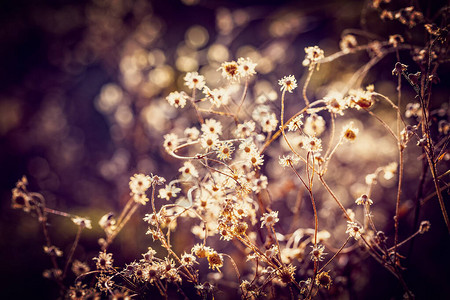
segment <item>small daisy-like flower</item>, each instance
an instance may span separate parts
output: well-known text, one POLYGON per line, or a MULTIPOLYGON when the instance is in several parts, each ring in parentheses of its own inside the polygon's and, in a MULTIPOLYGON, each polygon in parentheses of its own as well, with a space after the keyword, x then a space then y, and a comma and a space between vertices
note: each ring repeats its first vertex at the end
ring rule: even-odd
POLYGON ((78 276, 85 273, 89 272, 90 270, 89 266, 85 263, 82 262, 78 260, 74 260, 72 264, 72 265, 71 269, 73 273, 77 276, 78 276))
POLYGON ((113 263, 112 254, 113 253, 106 253, 106 251, 102 251, 104 252, 99 252, 99 256, 92 259, 95 261, 96 261, 96 265, 97 269, 104 270, 111 268, 113 263))
POLYGON ((261 224, 261 229, 264 225, 268 226, 272 226, 279 221, 278 215, 278 211, 273 211, 269 213, 264 213, 262 217, 260 218, 261 224))
POLYGON ((317 275, 316 279, 316 283, 319 287, 323 287, 329 289, 332 283, 331 277, 328 275, 329 271, 325 271, 327 272, 321 272, 317 275))
POLYGON ((205 77, 201 75, 200 75, 196 72, 190 72, 186 74, 184 78, 185 82, 185 85, 188 86, 189 89, 193 89, 197 88, 198 90, 202 90, 205 85, 205 77))
POLYGON ((169 152, 173 151, 178 145, 179 144, 177 135, 173 133, 168 134, 164 135, 164 141, 163 145, 166 151, 169 152))
POLYGON ((236 129, 235 132, 235 136, 239 138, 246 138, 250 136, 255 130, 255 122, 250 120, 242 124, 238 124, 236 129))
POLYGON ((373 203, 373 201, 366 195, 364 194, 362 195, 354 201, 358 205, 372 205, 373 203))
POLYGON ((218 158, 222 160, 226 160, 231 158, 231 154, 234 152, 234 147, 232 143, 228 141, 224 141, 217 144, 216 143, 215 150, 218 158))
POLYGON ((253 110, 252 114, 252 118, 256 121, 261 121, 263 118, 268 116, 271 112, 271 110, 269 106, 267 105, 259 105, 253 110))
POLYGON ((222 133, 222 126, 221 122, 214 119, 207 119, 201 127, 202 132, 206 134, 207 133, 213 133, 219 135, 223 134, 222 133))
POLYGON ((279 163, 283 168, 288 167, 294 166, 295 165, 299 162, 299 158, 296 156, 290 155, 285 156, 279 157, 279 163))
POLYGON ((229 62, 224 62, 218 70, 222 70, 222 76, 227 79, 231 81, 237 81, 239 80, 241 75, 239 72, 239 66, 237 62, 233 61, 229 62))
POLYGON ((213 250, 208 253, 207 257, 209 264, 209 268, 213 269, 213 270, 215 269, 220 272, 220 268, 223 266, 223 259, 222 255, 213 250))
POLYGON ((252 61, 249 57, 245 59, 241 57, 242 58, 239 58, 237 62, 238 64, 238 71, 241 77, 249 77, 256 74, 255 68, 257 64, 253 62, 252 61))
POLYGON ((151 184, 151 177, 147 175, 141 174, 134 174, 130 179, 129 185, 130 189, 133 194, 143 194, 150 188, 151 184))
POLYGON ((261 122, 260 122, 262 129, 263 132, 267 132, 268 133, 274 131, 277 127, 278 121, 275 114, 273 113, 272 113, 267 116, 261 119, 261 122))
POLYGON ((217 134, 215 133, 205 133, 201 135, 200 141, 201 147, 206 150, 208 150, 214 148, 219 141, 219 138, 217 134))
POLYGON ((85 218, 79 217, 78 216, 71 219, 75 224, 83 228, 85 228, 92 229, 91 220, 85 218))
POLYGON ((232 228, 232 230, 234 234, 239 236, 244 234, 248 228, 248 224, 245 222, 238 222, 238 223, 233 225, 232 228))
POLYGON ((181 257, 181 263, 186 266, 191 266, 195 264, 193 263, 199 263, 196 260, 195 256, 191 254, 189 254, 185 252, 181 257))
POLYGON ((420 103, 408 103, 406 106, 405 116, 406 118, 417 117, 422 115, 422 111, 421 108, 420 103))
POLYGON ((148 247, 148 251, 146 253, 142 254, 143 258, 143 260, 147 262, 152 261, 157 252, 151 247, 148 247))
POLYGON ((324 58, 324 51, 317 46, 312 46, 314 47, 309 47, 305 48, 306 57, 302 63, 303 66, 309 66, 309 70, 313 70, 314 66, 319 64, 320 60, 324 58))
POLYGON ((188 97, 185 92, 180 92, 174 91, 176 92, 171 92, 166 98, 166 99, 170 105, 175 107, 178 108, 178 107, 183 108, 186 104, 188 97))
POLYGON ((247 153, 246 152, 246 157, 247 155, 249 161, 252 165, 253 167, 258 168, 264 163, 264 158, 263 160, 264 155, 261 155, 258 150, 254 150, 247 153))
POLYGON ((196 127, 192 127, 190 128, 186 128, 184 131, 185 136, 187 137, 188 141, 193 141, 197 140, 200 134, 200 132, 196 127))
POLYGON ((165 185, 165 188, 161 188, 159 191, 159 198, 166 199, 167 201, 171 199, 169 198, 175 197, 177 196, 177 192, 178 193, 182 190, 170 184, 169 185, 165 185))
POLYGON ((347 228, 346 233, 357 240, 361 237, 361 235, 363 232, 363 228, 360 226, 355 222, 351 221, 347 221, 347 228))
POLYGON ((258 151, 256 146, 252 140, 253 139, 247 139, 243 141, 242 141, 239 146, 239 149, 243 151, 246 155, 251 155, 249 154, 253 151, 258 151))
POLYGON ((344 111, 347 107, 347 103, 342 94, 338 92, 334 91, 333 91, 329 93, 322 99, 325 101, 327 109, 329 112, 341 115, 345 114, 344 113, 344 111))
POLYGON ((305 123, 303 128, 303 132, 310 136, 319 136, 324 132, 325 128, 325 120, 319 115, 316 114, 312 114, 305 119, 305 123))
POLYGON ((43 248, 45 253, 55 256, 60 257, 63 255, 63 252, 58 248, 54 246, 48 246, 50 247, 44 246, 43 248))
POLYGON ((311 152, 315 153, 323 151, 322 150, 322 144, 321 139, 318 138, 313 136, 311 136, 306 139, 305 144, 303 148, 308 151, 311 152))
POLYGON ((230 97, 230 96, 227 90, 222 88, 210 90, 206 85, 203 89, 203 93, 206 95, 206 99, 207 99, 214 105, 218 108, 229 103, 230 97))
POLYGON ((279 89, 283 92, 286 91, 290 93, 297 87, 297 81, 294 76, 295 75, 288 75, 290 76, 286 76, 278 81, 278 84, 282 87, 279 89))
POLYGON ((311 260, 316 261, 322 261, 324 260, 324 256, 328 253, 324 253, 324 251, 325 247, 322 245, 318 245, 318 244, 312 246, 312 251, 310 252, 311 256, 311 260))
POLYGON ((301 130, 301 126, 303 125, 302 118, 303 120, 303 115, 301 114, 298 116, 297 116, 289 122, 287 126, 288 126, 288 131, 292 131, 301 130))
POLYGON ((351 122, 345 126, 344 127, 342 133, 342 135, 345 141, 351 141, 351 142, 355 140, 359 131, 359 129, 354 127, 353 122, 351 122))
POLYGON ((185 162, 184 161, 183 167, 182 167, 177 171, 181 172, 182 176, 182 177, 186 178, 194 177, 198 177, 199 175, 199 174, 194 165, 189 161, 185 162))

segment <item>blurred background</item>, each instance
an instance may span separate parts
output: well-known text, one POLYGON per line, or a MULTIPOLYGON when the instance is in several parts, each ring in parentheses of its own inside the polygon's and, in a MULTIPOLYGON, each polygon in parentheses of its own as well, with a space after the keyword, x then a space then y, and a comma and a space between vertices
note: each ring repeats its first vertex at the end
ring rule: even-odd
MULTIPOLYGON (((390 34, 403 34, 408 43, 424 44, 424 33, 405 34, 405 27, 394 21, 381 22, 375 11, 368 8, 368 1, 240 1, 170 0, 166 1, 122 0, 41 0, 35 1, 17 0, 0 3, 0 230, 1 287, 3 299, 50 299, 58 297, 56 284, 42 277, 42 272, 51 265, 49 259, 42 249, 44 241, 40 226, 35 218, 11 207, 11 190, 22 175, 27 175, 31 191, 42 192, 50 208, 92 218, 94 229, 84 231, 76 256, 80 260, 90 260, 98 252, 97 238, 104 236, 96 221, 108 211, 119 212, 129 197, 128 178, 137 172, 154 173, 172 179, 180 164, 172 160, 161 150, 162 136, 172 128, 186 121, 163 100, 168 93, 182 88, 184 73, 197 70, 206 77, 211 88, 221 85, 220 73, 216 71, 222 62, 248 56, 258 63, 258 79, 249 95, 267 94, 272 101, 278 98, 277 80, 292 73, 302 82, 306 68, 301 66, 305 47, 317 45, 328 55, 338 51, 341 34, 347 28, 362 28, 381 40, 387 40, 390 34)), ((420 298, 445 299, 449 294, 449 240, 436 198, 432 199, 420 210, 420 215, 432 222, 432 230, 416 243, 407 262, 406 280, 420 298)), ((401 288, 393 277, 373 260, 366 258, 363 264, 349 265, 345 271, 350 281, 340 299, 385 299, 401 297, 401 288)), ((367 53, 361 53, 323 66, 314 76, 308 93, 312 99, 321 99, 330 88, 339 88, 357 68, 369 59, 367 53)), ((120 236, 111 249, 122 254, 114 257, 118 267, 139 257, 152 243, 140 218, 136 217, 120 236)), ((380 142, 384 131, 373 131, 371 136, 379 136, 380 140, 367 138, 362 144, 370 145, 375 153, 366 153, 360 157, 364 164, 340 155, 341 167, 368 173, 396 159, 395 149, 380 142)), ((418 164, 407 165, 404 195, 406 215, 402 235, 411 233, 417 181, 420 174, 420 148, 407 153, 410 160, 418 164)), ((363 82, 363 86, 374 82, 376 90, 387 95, 395 95, 396 80, 390 75, 397 58, 393 55, 382 60, 363 82)), ((76 232, 76 226, 64 217, 50 216, 52 238, 63 251, 68 252, 76 232)), ((438 70, 440 82, 433 90, 433 109, 442 109, 449 101, 448 85, 449 69, 447 63, 438 70)), ((447 1, 412 1, 428 14, 433 16, 447 1)), ((393 205, 389 204, 384 215, 386 225, 392 227, 393 205)), ((392 10, 410 5, 410 1, 392 1, 392 10)), ((413 102, 414 95, 412 89, 404 88, 403 96, 413 102)), ((414 62, 405 54, 403 63, 414 66, 414 62)), ((370 130, 370 122, 354 114, 370 130)), ((322 217, 327 217, 327 206, 323 204, 322 217)), ((396 115, 386 114, 387 121, 393 121, 396 115)), ((142 216, 148 212, 146 207, 138 212, 142 216)), ((388 194, 391 188, 387 182, 384 188, 388 194)), ((432 191, 432 184, 427 182, 427 191, 432 191)), ((380 105, 379 114, 388 108, 380 105)))

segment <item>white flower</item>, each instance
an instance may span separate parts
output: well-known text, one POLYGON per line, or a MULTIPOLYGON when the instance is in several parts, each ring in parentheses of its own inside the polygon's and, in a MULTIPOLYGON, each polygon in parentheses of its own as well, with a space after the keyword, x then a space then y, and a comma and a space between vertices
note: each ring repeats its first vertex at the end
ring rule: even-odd
POLYGON ((170 200, 170 198, 175 197, 177 196, 177 192, 178 194, 181 190, 181 189, 169 184, 170 185, 165 185, 165 188, 161 188, 159 191, 159 197, 163 199, 170 200))
POLYGON ((182 173, 182 178, 186 178, 189 179, 192 177, 197 177, 199 176, 198 172, 193 164, 189 161, 185 162, 184 161, 184 165, 178 171, 182 173))
POLYGON ((215 147, 214 147, 218 158, 222 160, 230 159, 231 157, 231 155, 234 151, 234 147, 232 143, 228 141, 222 141, 224 142, 217 143, 215 147))
POLYGON ((363 232, 363 228, 360 226, 355 222, 351 221, 347 221, 347 228, 346 233, 348 234, 356 240, 358 240, 363 232))
POLYGON ((200 132, 196 127, 192 127, 190 128, 186 128, 184 131, 185 136, 187 137, 188 141, 193 141, 197 140, 200 134, 200 132))
POLYGON ((72 217, 72 221, 77 225, 84 228, 92 229, 92 227, 91 220, 85 218, 79 217, 78 216, 73 218, 72 217))
POLYGON ((303 124, 302 120, 303 116, 302 114, 298 116, 297 116, 288 123, 288 131, 293 131, 300 130, 303 124))
POLYGON ((261 229, 264 225, 271 226, 272 226, 279 221, 278 215, 278 211, 273 211, 269 213, 264 213, 260 220, 262 222, 261 225, 261 229))
POLYGON ((224 62, 218 70, 222 70, 222 76, 227 79, 231 81, 237 81, 239 80, 241 75, 239 72, 239 68, 238 64, 234 61, 230 61, 232 62, 224 62))
POLYGON ((359 129, 354 127, 353 122, 351 122, 345 126, 344 127, 342 133, 343 138, 347 141, 351 141, 351 142, 355 140, 359 131, 359 129))
POLYGON ((203 93, 205 94, 207 99, 214 105, 218 108, 229 103, 230 98, 229 94, 227 90, 222 88, 211 90, 207 87, 205 86, 203 89, 203 93))
POLYGON ((344 96, 340 93, 335 91, 332 91, 326 95, 323 99, 329 112, 341 115, 343 115, 343 111, 347 108, 347 101, 342 97, 344 96))
POLYGON ((305 48, 306 57, 305 58, 303 62, 302 61, 303 66, 309 66, 309 70, 311 70, 314 66, 320 62, 320 60, 324 58, 324 51, 317 46, 312 46, 314 47, 309 47, 305 48))
POLYGON ((189 87, 190 89, 194 89, 196 88, 200 90, 202 90, 205 85, 205 77, 201 75, 200 75, 196 72, 190 72, 186 74, 184 78, 185 82, 185 85, 189 87))
POLYGON ((305 139, 303 148, 308 151, 311 152, 315 153, 316 152, 321 152, 322 150, 322 143, 320 139, 313 136, 310 136, 305 139))
POLYGON ((219 135, 223 134, 222 133, 222 126, 221 122, 214 119, 207 119, 203 125, 202 123, 201 129, 203 133, 213 133, 219 135))
POLYGON ((267 133, 274 131, 277 127, 278 121, 275 114, 273 113, 271 113, 271 114, 262 118, 260 122, 261 127, 263 132, 269 132, 267 133))
POLYGON ((292 92, 297 86, 297 82, 294 76, 292 75, 288 75, 290 76, 286 76, 278 81, 278 83, 281 87, 280 89, 282 92, 285 91, 292 93, 292 92))
POLYGON ((151 177, 147 175, 141 174, 134 174, 134 176, 130 177, 130 180, 129 185, 130 189, 133 194, 142 194, 144 193, 150 188, 151 184, 151 177))
POLYGON ((215 133, 203 133, 200 139, 201 147, 206 150, 208 150, 215 147, 215 145, 219 142, 219 138, 217 134, 215 133))
POLYGON ((279 157, 279 163, 283 168, 285 167, 289 167, 293 166, 298 163, 299 159, 298 157, 291 155, 286 155, 288 156, 279 157))
POLYGON ((325 120, 320 116, 316 114, 312 114, 306 118, 303 130, 307 135, 312 136, 319 136, 324 132, 325 128, 325 120))
POLYGON ((252 61, 249 57, 245 59, 241 57, 242 58, 239 58, 237 62, 238 64, 238 71, 241 77, 249 77, 255 74, 256 74, 255 68, 257 64, 253 62, 252 61))
POLYGON ((175 107, 178 108, 178 107, 183 108, 186 104, 188 97, 185 92, 180 92, 174 91, 176 92, 171 92, 166 98, 170 105, 175 107))
POLYGON ((235 132, 235 136, 239 138, 246 138, 250 136, 255 130, 255 122, 254 122, 250 120, 242 124, 238 124, 236 129, 235 132))
POLYGON ((312 251, 310 252, 311 256, 311 260, 316 261, 323 261, 324 259, 324 257, 322 257, 328 253, 324 253, 324 251, 325 247, 322 245, 317 245, 319 244, 312 246, 312 251))
POLYGON ((172 133, 164 135, 164 141, 163 145, 166 151, 169 152, 173 151, 178 145, 178 137, 176 134, 172 133))

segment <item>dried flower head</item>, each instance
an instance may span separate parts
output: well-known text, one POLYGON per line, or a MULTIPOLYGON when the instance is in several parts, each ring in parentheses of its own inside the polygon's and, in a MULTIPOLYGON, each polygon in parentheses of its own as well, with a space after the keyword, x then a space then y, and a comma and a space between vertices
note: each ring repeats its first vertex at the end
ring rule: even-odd
POLYGON ((354 35, 348 34, 341 39, 340 44, 339 44, 342 51, 346 53, 348 53, 352 51, 358 44, 356 39, 354 35))
POLYGON ((161 188, 159 191, 159 193, 158 197, 163 199, 170 200, 170 198, 174 197, 178 196, 177 195, 181 190, 181 189, 174 186, 175 185, 168 184, 170 185, 165 185, 165 188, 161 188))
POLYGON ((78 217, 78 216, 71 219, 75 224, 83 228, 93 229, 92 228, 91 220, 90 220, 86 218, 78 217))
POLYGON ((279 157, 279 163, 283 168, 288 167, 292 167, 298 163, 300 159, 296 156, 292 155, 289 155, 285 156, 279 157))
POLYGON ((208 252, 207 257, 209 263, 209 267, 214 270, 215 269, 220 272, 220 269, 223 265, 223 259, 222 254, 217 253, 216 251, 212 250, 213 251, 208 252))
POLYGON ((427 221, 422 221, 419 228, 419 232, 420 234, 424 234, 425 232, 429 231, 430 227, 431 227, 431 223, 430 222, 426 220, 427 221))
POLYGON ((90 269, 88 265, 78 260, 74 260, 71 268, 72 272, 77 276, 79 276, 90 271, 90 269))
POLYGON ((316 283, 319 287, 323 287, 329 289, 332 283, 331 277, 328 275, 329 271, 324 272, 324 271, 318 274, 316 278, 316 283))
POLYGON ((228 141, 223 141, 218 143, 217 143, 214 148, 218 158, 222 160, 227 160, 231 158, 231 154, 233 153, 235 148, 234 147, 232 143, 228 141))

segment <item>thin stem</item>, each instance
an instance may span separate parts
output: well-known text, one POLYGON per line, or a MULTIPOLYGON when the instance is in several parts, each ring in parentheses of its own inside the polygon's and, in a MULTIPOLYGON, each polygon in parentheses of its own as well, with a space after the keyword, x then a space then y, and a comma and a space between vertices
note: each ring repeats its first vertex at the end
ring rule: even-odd
POLYGON ((72 260, 73 256, 74 253, 78 244, 81 234, 83 228, 81 227, 83 226, 78 226, 78 228, 76 236, 73 244, 69 253, 69 255, 66 262, 62 276, 62 279, 64 279, 67 273, 68 268, 72 260))
POLYGON ((331 258, 331 259, 327 261, 328 262, 324 264, 318 272, 319 272, 319 273, 323 271, 326 266, 333 261, 334 258, 342 251, 349 241, 351 237, 349 236, 348 236, 346 241, 344 243, 339 249, 331 258))

